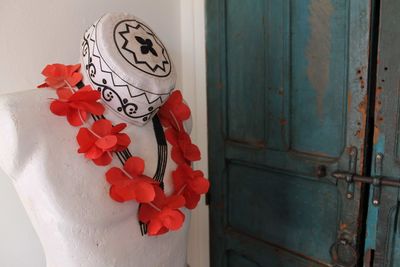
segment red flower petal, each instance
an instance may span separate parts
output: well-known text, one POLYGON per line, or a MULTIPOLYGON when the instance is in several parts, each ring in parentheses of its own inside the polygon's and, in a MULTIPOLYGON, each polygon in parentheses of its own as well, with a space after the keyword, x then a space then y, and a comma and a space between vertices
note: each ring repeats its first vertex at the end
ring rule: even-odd
POLYGON ((169 117, 165 116, 162 115, 163 112, 160 110, 158 114, 159 116, 160 121, 163 127, 164 126, 165 128, 169 128, 173 126, 172 125, 169 120, 169 117))
POLYGON ((134 192, 135 198, 138 202, 143 203, 148 203, 154 200, 155 196, 154 186, 152 184, 142 181, 140 181, 135 183, 134 188, 132 185, 132 189, 134 189, 134 192))
POLYGON ((194 144, 190 144, 186 146, 185 146, 183 150, 184 156, 187 160, 192 161, 197 161, 201 159, 201 156, 199 148, 195 145, 194 144))
POLYGON ((100 157, 96 159, 93 159, 93 161, 96 165, 101 166, 105 166, 111 163, 112 159, 112 157, 108 154, 110 153, 102 153, 104 154, 100 157))
POLYGON ((54 100, 50 105, 50 109, 53 114, 60 116, 65 116, 67 115, 69 110, 69 106, 67 103, 59 101, 60 100, 54 100))
POLYGON ((110 168, 106 173, 106 178, 107 182, 113 185, 125 185, 125 183, 122 183, 129 179, 122 171, 122 170, 116 167, 112 167, 114 168, 110 168))
POLYGON ((81 73, 77 72, 75 73, 74 73, 69 77, 66 78, 66 80, 71 87, 75 86, 81 81, 83 77, 81 73))
POLYGON ((104 155, 102 154, 106 154, 108 153, 104 153, 104 151, 96 146, 92 146, 85 154, 85 157, 91 159, 97 159, 104 155))
POLYGON ((178 210, 166 209, 162 211, 160 216, 162 220, 162 223, 167 229, 172 230, 178 230, 182 225, 185 218, 184 214, 180 211, 178 210))
POLYGON ((92 128, 93 131, 98 135, 102 137, 110 134, 112 129, 112 124, 109 120, 105 119, 101 119, 93 123, 92 128))
POLYGON ((87 128, 81 128, 78 133, 77 137, 77 141, 80 146, 79 150, 77 151, 80 153, 85 153, 93 146, 97 139, 87 128))
POLYGON ((114 135, 107 135, 97 140, 95 144, 96 144, 96 146, 104 150, 109 150, 113 148, 117 143, 118 140, 116 136, 114 135))
POLYGON ((75 108, 85 110, 95 115, 101 115, 103 114, 105 110, 104 106, 100 103, 96 102, 87 102, 81 101, 79 102, 72 102, 70 105, 75 108))
POLYGON ((178 167, 175 171, 172 172, 173 183, 175 191, 175 192, 179 192, 186 183, 186 178, 185 174, 182 169, 178 167))
POLYGON ((173 146, 177 146, 178 144, 178 136, 177 131, 172 128, 170 128, 165 131, 165 136, 168 142, 173 146))
POLYGON ((45 76, 47 77, 52 76, 58 76, 65 75, 66 73, 66 66, 62 64, 54 63, 56 64, 46 65, 45 67, 42 71, 41 73, 45 76))
POLYGON ((73 64, 75 65, 70 65, 66 66, 67 68, 68 74, 72 74, 80 69, 81 65, 79 64, 73 64))
POLYGON ((191 113, 189 108, 186 104, 182 103, 176 106, 172 107, 172 111, 177 120, 184 121, 182 120, 186 120, 190 118, 190 113, 191 113))
POLYGON ((72 101, 82 101, 91 102, 99 100, 101 96, 100 92, 93 90, 90 86, 86 86, 77 91, 75 93, 70 99, 72 101))
POLYGON ((73 95, 73 91, 72 93, 71 89, 67 88, 60 88, 56 90, 57 96, 58 94, 59 99, 67 101, 65 100, 67 100, 73 95))
POLYGON ((116 150, 119 151, 121 151, 125 149, 131 142, 130 137, 126 134, 117 134, 116 136, 118 140, 117 142, 118 146, 116 150))
POLYGON ((197 205, 200 199, 200 195, 193 192, 189 190, 185 190, 185 193, 184 191, 183 195, 185 198, 185 207, 189 209, 194 209, 197 205))
POLYGON ((142 174, 144 170, 145 166, 144 160, 138 157, 130 157, 126 162, 124 166, 124 168, 130 175, 134 176, 138 176, 142 174))
POLYGON ((115 186, 111 186, 110 189, 109 194, 113 200, 117 201, 118 202, 125 202, 124 198, 123 197, 119 195, 119 193, 116 188, 115 186))
POLYGON ((84 92, 90 92, 95 90, 89 85, 87 85, 83 87, 78 90, 78 91, 82 92, 86 91, 84 92))
POLYGON ((174 162, 178 164, 178 165, 185 164, 187 163, 180 148, 175 146, 171 148, 171 157, 174 161, 174 162))
POLYGON ((53 65, 48 65, 42 70, 42 74, 46 77, 46 84, 41 85, 43 86, 46 85, 55 89, 63 87, 67 85, 67 82, 71 86, 75 86, 78 82, 82 80, 82 74, 78 72, 80 66, 79 64, 75 65, 68 65, 68 66, 61 64, 51 64, 53 65))
POLYGON ((166 206, 172 209, 178 209, 184 206, 185 204, 185 198, 183 196, 179 195, 173 195, 167 198, 166 206))
POLYGON ((177 90, 175 90, 175 92, 174 90, 168 99, 167 104, 171 106, 174 106, 182 102, 183 101, 183 97, 181 91, 177 90))
POLYGON ((160 235, 160 234, 168 232, 168 229, 164 228, 161 221, 159 220, 151 220, 148 226, 148 233, 150 236, 153 235, 160 235))
POLYGON ((208 180, 201 176, 202 177, 197 177, 190 182, 189 185, 190 189, 194 191, 195 193, 199 194, 203 194, 207 193, 208 190, 210 185, 208 180))
POLYGON ((125 123, 122 123, 118 124, 114 126, 113 127, 111 131, 112 134, 116 134, 120 132, 121 131, 126 128, 127 124, 125 123))
POLYGON ((139 220, 144 223, 147 223, 153 218, 157 215, 158 211, 156 210, 151 206, 147 204, 144 204, 140 206, 139 211, 139 220))
POLYGON ((78 110, 69 108, 67 115, 67 119, 71 126, 79 126, 83 125, 84 121, 86 121, 87 117, 87 113, 86 112, 82 110, 78 110))
POLYGON ((47 88, 50 86, 46 83, 43 83, 39 85, 38 84, 37 88, 47 88))

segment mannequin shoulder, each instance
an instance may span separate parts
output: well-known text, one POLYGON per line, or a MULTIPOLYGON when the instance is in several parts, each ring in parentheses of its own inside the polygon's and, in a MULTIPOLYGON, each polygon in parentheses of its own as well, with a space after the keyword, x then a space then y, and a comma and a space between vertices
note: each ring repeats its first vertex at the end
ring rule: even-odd
POLYGON ((0 95, 0 116, 4 119, 8 117, 12 117, 24 114, 24 116, 26 111, 30 111, 28 116, 34 116, 37 110, 42 106, 48 107, 49 106, 44 104, 49 102, 49 98, 55 98, 55 92, 50 90, 40 89, 35 89, 13 93, 5 94, 0 95))
POLYGON ((49 105, 49 98, 55 97, 55 92, 46 90, 40 90, 39 89, 0 95, 0 166, 6 173, 10 174, 13 168, 16 164, 17 159, 24 155, 28 156, 32 153, 36 146, 40 136, 44 136, 47 128, 47 121, 50 116, 49 105))
POLYGON ((7 136, 19 134, 19 131, 24 131, 28 130, 31 131, 35 129, 39 130, 43 129, 40 124, 46 124, 45 120, 49 113, 49 107, 50 99, 55 97, 55 92, 48 90, 40 90, 36 89, 32 90, 8 94, 0 95, 0 121, 1 125, 0 130, 0 136, 7 136))

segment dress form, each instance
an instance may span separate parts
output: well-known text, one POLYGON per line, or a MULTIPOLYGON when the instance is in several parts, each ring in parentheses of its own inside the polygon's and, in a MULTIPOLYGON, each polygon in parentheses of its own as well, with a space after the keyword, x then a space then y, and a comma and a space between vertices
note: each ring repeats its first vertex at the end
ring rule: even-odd
MULTIPOLYGON (((0 166, 12 180, 24 206, 42 243, 45 253, 48 267, 72 267, 79 266, 96 267, 125 266, 152 267, 185 266, 189 213, 184 209, 186 217, 184 226, 178 231, 155 237, 142 236, 137 218, 138 203, 133 202, 117 203, 108 196, 109 185, 105 180, 104 173, 111 166, 120 166, 118 159, 114 157, 112 164, 106 168, 97 166, 76 152, 78 147, 75 138, 78 129, 68 125, 63 117, 55 117, 49 110, 49 98, 55 98, 55 91, 36 90, 0 96, 0 120, 3 124, 0 128, 0 166)), ((123 131, 131 137, 132 142, 129 148, 132 153, 143 158, 146 162, 145 175, 153 176, 157 166, 157 145, 151 121, 143 126, 130 125, 123 131)), ((171 172, 176 166, 169 155, 164 179, 166 195, 171 192, 171 172)), ((121 118, 106 108, 105 117, 116 122, 122 122, 121 118)))

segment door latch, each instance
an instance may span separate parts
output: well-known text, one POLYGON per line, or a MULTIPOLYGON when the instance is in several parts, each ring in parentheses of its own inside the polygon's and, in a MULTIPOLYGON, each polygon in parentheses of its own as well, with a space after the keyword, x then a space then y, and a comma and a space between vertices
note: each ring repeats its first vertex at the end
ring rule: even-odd
POLYGON ((350 167, 348 172, 342 171, 336 171, 331 174, 334 178, 346 181, 347 185, 347 190, 346 197, 349 199, 353 198, 354 188, 354 183, 358 182, 370 184, 373 186, 372 203, 376 206, 380 204, 381 187, 383 186, 400 187, 400 180, 396 180, 386 177, 382 176, 382 170, 383 154, 379 153, 375 159, 375 170, 376 176, 363 176, 355 174, 355 168, 352 162, 356 162, 356 158, 352 158, 357 153, 350 151, 350 167))

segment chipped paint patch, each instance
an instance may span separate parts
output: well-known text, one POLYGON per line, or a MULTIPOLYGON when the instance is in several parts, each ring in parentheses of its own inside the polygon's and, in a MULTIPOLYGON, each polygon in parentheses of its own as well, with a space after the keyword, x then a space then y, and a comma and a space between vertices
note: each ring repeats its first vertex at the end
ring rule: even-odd
POLYGON ((347 112, 351 112, 352 98, 352 93, 349 89, 348 93, 347 102, 347 112))
POLYGON ((342 231, 348 228, 348 225, 345 223, 341 223, 340 226, 340 230, 342 231))
POLYGON ((331 0, 311 0, 309 7, 309 23, 311 31, 306 51, 306 56, 308 60, 307 76, 312 86, 316 92, 317 111, 321 118, 323 114, 323 98, 329 82, 330 71, 331 39, 331 19, 334 9, 331 0))
POLYGON ((356 136, 363 141, 365 136, 365 129, 367 114, 367 106, 368 104, 367 95, 364 95, 363 100, 359 103, 358 108, 359 113, 360 111, 361 117, 361 124, 356 133, 356 136))
MULTIPOLYGON (((367 116, 367 112, 368 100, 367 95, 364 95, 364 96, 361 102, 359 103, 358 108, 358 112, 360 112, 361 116, 361 120, 358 124, 358 129, 355 135, 360 139, 361 144, 365 143, 364 142, 366 128, 367 116)), ((364 149, 363 145, 359 148, 360 154, 359 159, 360 166, 359 171, 360 169, 361 174, 363 174, 364 158, 364 149)))

